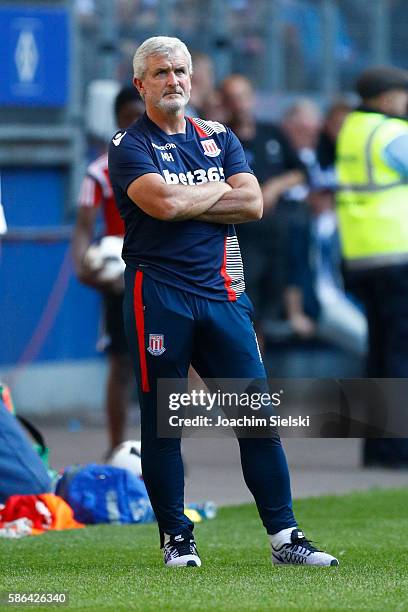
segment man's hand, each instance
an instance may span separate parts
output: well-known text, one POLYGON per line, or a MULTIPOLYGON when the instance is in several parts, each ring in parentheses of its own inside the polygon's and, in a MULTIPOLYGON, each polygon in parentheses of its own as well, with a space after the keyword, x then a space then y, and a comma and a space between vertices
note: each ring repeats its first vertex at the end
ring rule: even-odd
POLYGON ((88 207, 81 207, 78 212, 71 245, 72 253, 76 274, 79 281, 84 284, 100 291, 113 292, 122 292, 124 283, 123 278, 113 281, 102 281, 98 279, 98 274, 103 267, 103 264, 100 267, 90 266, 87 261, 86 254, 93 238, 94 228, 98 212, 98 208, 88 207))
POLYGON ((228 178, 228 183, 232 189, 221 197, 222 198, 204 213, 197 217, 196 220, 214 223, 233 224, 242 223, 261 219, 263 211, 263 205, 262 194, 257 180, 254 175, 247 173, 239 173, 228 178))
POLYGON ((297 185, 305 183, 307 179, 306 175, 301 170, 293 170, 267 180, 266 182, 262 184, 262 192, 264 200, 264 209, 266 213, 273 210, 282 195, 289 189, 297 185))
POLYGON ((310 338, 314 335, 316 330, 316 326, 313 320, 309 317, 303 313, 299 313, 292 316, 289 321, 293 330, 296 334, 302 338, 306 339, 310 338))
POLYGON ((306 315, 303 309, 303 295, 299 287, 292 285, 286 288, 283 295, 285 308, 288 319, 294 332, 302 338, 306 339, 312 337, 316 331, 316 324, 310 317, 306 315))
POLYGON ((103 292, 122 293, 124 290, 124 276, 122 275, 113 280, 106 281, 98 278, 104 267, 103 263, 97 267, 89 265, 85 253, 85 256, 77 268, 77 275, 78 279, 81 283, 99 291, 103 292))

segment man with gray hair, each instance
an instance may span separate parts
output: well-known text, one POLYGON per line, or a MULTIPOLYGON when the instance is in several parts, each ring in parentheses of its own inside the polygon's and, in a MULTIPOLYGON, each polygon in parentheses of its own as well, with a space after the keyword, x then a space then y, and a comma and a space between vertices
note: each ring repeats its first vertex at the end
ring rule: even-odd
MULTIPOLYGON (((134 83, 145 102, 146 112, 142 119, 113 137, 109 155, 109 169, 117 203, 126 226, 123 256, 126 263, 124 311, 126 331, 138 382, 141 413, 142 464, 143 476, 159 526, 166 566, 201 566, 192 532, 194 526, 184 513, 184 476, 179 437, 159 438, 157 431, 157 384, 160 379, 186 379, 191 364, 203 379, 250 379, 252 389, 268 392, 265 371, 252 323, 252 304, 246 295, 241 257, 234 224, 261 218, 263 205, 259 185, 247 163, 241 145, 232 131, 220 123, 185 117, 185 108, 190 96, 192 66, 190 52, 177 38, 155 37, 144 42, 137 50, 134 59, 134 83)), ((240 437, 239 442, 244 478, 256 501, 262 521, 271 539, 274 564, 338 565, 337 559, 312 547, 298 527, 293 514, 288 469, 279 436, 275 432, 266 438, 240 437)))

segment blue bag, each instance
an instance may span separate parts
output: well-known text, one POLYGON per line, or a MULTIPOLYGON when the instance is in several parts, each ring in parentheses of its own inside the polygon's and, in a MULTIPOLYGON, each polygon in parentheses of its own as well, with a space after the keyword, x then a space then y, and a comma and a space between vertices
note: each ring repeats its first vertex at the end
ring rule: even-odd
POLYGON ((106 465, 88 464, 84 466, 70 466, 65 469, 56 486, 56 494, 64 498, 74 511, 75 519, 86 524, 111 523, 115 524, 130 523, 145 523, 154 521, 155 517, 148 496, 144 482, 127 470, 106 465))
POLYGON ((0 399, 0 503, 5 503, 8 497, 15 494, 24 495, 45 493, 51 491, 51 481, 43 462, 34 449, 30 441, 15 416, 9 412, 0 399))

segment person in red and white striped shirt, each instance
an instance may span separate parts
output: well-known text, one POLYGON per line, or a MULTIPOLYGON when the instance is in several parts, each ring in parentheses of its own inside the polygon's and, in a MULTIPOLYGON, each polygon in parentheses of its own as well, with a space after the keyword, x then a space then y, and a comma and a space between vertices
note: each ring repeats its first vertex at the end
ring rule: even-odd
MULTIPOLYGON (((103 299, 105 332, 101 342, 108 356, 109 362, 109 370, 106 393, 106 413, 108 425, 109 445, 108 455, 123 439, 126 421, 126 414, 129 401, 132 381, 131 361, 124 332, 122 311, 123 289, 123 279, 112 281, 101 281, 98 277, 99 270, 91 269, 85 255, 94 237, 96 223, 100 213, 102 213, 104 224, 104 236, 124 236, 124 224, 117 209, 108 173, 107 152, 89 164, 81 186, 78 202, 78 210, 72 243, 72 251, 77 277, 84 284, 100 291, 103 299)), ((144 105, 135 87, 121 89, 116 98, 114 110, 118 127, 124 129, 140 117, 144 111, 144 105)))

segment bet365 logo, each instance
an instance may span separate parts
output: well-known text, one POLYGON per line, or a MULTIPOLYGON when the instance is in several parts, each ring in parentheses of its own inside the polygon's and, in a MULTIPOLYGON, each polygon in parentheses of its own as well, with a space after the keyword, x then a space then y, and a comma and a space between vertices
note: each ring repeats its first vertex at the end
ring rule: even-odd
POLYGON ((211 167, 206 170, 201 168, 185 173, 175 173, 165 169, 163 171, 164 178, 167 184, 173 184, 194 185, 202 184, 208 182, 224 181, 225 179, 224 169, 221 167, 211 167))

